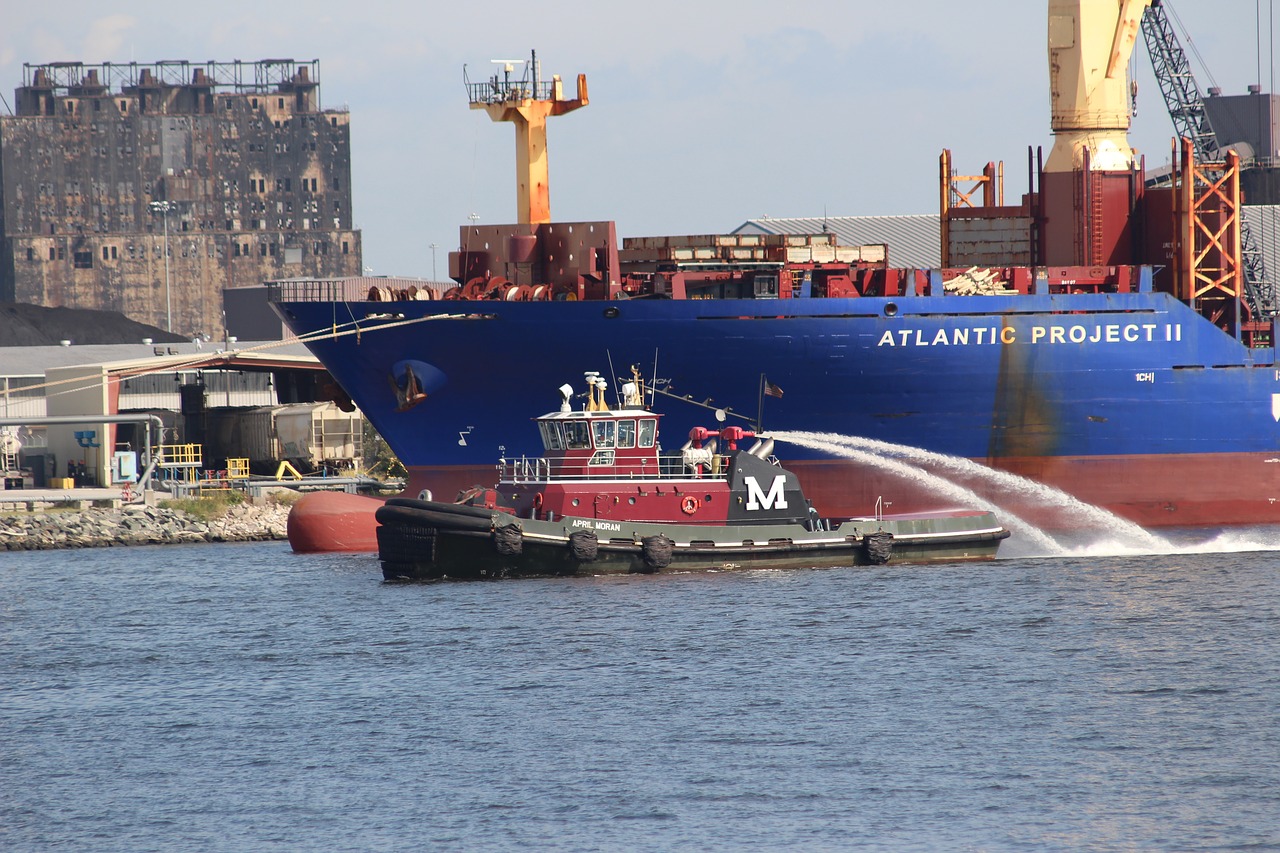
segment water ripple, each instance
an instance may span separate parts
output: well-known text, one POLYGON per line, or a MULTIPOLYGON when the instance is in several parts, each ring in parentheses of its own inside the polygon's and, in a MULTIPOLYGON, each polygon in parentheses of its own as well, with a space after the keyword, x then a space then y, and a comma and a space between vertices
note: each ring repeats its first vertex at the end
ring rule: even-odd
POLYGON ((1180 552, 997 560, 994 564, 436 585, 384 585, 367 555, 294 556, 278 543, 107 550, 79 555, 74 573, 57 552, 0 555, 0 791, 0 846, 16 850, 480 849, 493 850, 1271 849, 1280 836, 1280 577, 1269 553, 1242 547, 1280 537, 1256 531, 1205 537, 1180 552))

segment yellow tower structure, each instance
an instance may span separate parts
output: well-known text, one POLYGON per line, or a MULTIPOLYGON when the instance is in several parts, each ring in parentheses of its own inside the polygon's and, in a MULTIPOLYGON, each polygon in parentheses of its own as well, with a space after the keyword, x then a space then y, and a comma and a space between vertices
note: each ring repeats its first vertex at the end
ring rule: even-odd
POLYGON ((567 113, 589 104, 585 73, 577 76, 577 98, 569 100, 564 99, 562 81, 558 75, 554 75, 550 83, 541 82, 536 52, 531 52, 531 60, 495 60, 503 64, 502 77, 496 74, 485 83, 466 82, 471 109, 484 109, 494 122, 513 122, 516 132, 517 192, 518 220, 519 224, 537 224, 550 222, 546 128, 546 118, 567 113), (517 64, 525 64, 525 72, 520 80, 513 80, 512 75, 517 64))
POLYGON ((1056 140, 1045 167, 1047 172, 1071 172, 1082 168, 1087 150, 1090 169, 1107 171, 1131 169, 1135 156, 1126 136, 1130 125, 1130 95, 1126 68, 1139 31, 1142 15, 1151 0, 1049 0, 1048 36, 1053 130, 1056 140))

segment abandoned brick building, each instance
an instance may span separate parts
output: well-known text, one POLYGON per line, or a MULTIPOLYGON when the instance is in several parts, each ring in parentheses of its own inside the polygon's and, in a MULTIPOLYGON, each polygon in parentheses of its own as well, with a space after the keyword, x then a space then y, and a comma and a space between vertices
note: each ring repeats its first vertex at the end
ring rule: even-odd
POLYGON ((361 272, 361 234, 352 228, 349 111, 320 107, 318 61, 190 62, 25 65, 12 114, 0 116, 0 232, 0 301, 117 311, 132 319, 187 336, 223 336, 223 289, 261 285, 265 280, 358 276, 361 272))

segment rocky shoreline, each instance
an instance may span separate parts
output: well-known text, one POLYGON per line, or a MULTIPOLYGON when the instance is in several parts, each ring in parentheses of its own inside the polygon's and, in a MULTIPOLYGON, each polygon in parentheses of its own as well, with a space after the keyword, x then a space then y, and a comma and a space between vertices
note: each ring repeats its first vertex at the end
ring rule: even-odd
POLYGON ((38 512, 0 517, 0 551, 16 551, 208 542, 238 542, 286 539, 289 507, 275 503, 247 504, 231 506, 223 517, 206 521, 179 510, 137 504, 118 509, 90 509, 75 511, 38 512))

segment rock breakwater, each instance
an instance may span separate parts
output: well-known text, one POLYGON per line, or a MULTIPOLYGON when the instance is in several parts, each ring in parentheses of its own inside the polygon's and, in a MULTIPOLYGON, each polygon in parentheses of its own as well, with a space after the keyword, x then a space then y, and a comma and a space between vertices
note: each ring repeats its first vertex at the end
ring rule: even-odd
POLYGON ((268 503, 259 505, 245 504, 230 507, 224 516, 211 520, 205 520, 176 509, 132 505, 119 509, 89 509, 77 511, 56 511, 0 516, 0 551, 13 551, 205 542, 234 542, 285 539, 289 506, 268 503))

